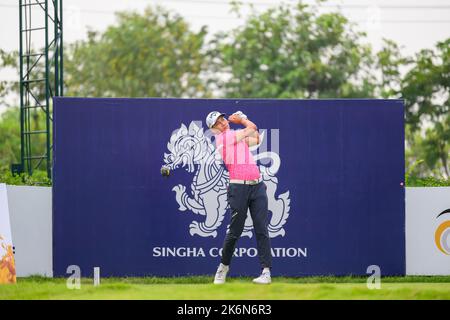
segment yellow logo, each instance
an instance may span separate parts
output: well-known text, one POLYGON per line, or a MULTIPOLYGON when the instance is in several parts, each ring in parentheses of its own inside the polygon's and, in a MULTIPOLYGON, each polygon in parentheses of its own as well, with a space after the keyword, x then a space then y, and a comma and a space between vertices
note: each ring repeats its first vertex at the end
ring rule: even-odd
POLYGON ((4 256, 0 256, 0 284, 11 283, 16 283, 16 274, 13 250, 11 245, 7 245, 3 243, 4 238, 0 235, 0 246, 5 252, 4 256))
MULTIPOLYGON (((450 242, 446 240, 450 238, 450 220, 447 220, 440 224, 437 228, 435 232, 435 243, 438 249, 442 252, 447 255, 450 255, 450 242)), ((446 209, 437 216, 437 218, 442 215, 446 213, 450 213, 450 209, 446 209)))

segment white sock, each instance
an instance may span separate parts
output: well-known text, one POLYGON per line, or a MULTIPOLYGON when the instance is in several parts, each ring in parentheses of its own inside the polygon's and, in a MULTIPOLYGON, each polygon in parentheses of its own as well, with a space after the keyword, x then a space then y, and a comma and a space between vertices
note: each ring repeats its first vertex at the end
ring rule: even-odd
POLYGON ((270 268, 264 268, 262 272, 263 273, 269 273, 270 275, 270 268))

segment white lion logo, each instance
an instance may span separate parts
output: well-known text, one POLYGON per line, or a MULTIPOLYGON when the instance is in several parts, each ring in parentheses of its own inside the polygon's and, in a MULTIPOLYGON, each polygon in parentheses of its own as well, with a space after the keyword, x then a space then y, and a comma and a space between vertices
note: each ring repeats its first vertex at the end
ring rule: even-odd
MULTIPOLYGON (((221 225, 228 206, 227 199, 228 173, 216 151, 214 144, 205 136, 202 126, 193 121, 188 128, 183 124, 173 133, 167 146, 170 153, 164 153, 164 163, 171 171, 184 166, 189 173, 195 172, 191 187, 190 196, 186 191, 186 186, 179 184, 172 189, 176 194, 176 199, 180 211, 189 211, 207 217, 203 222, 193 221, 189 226, 191 236, 198 235, 202 237, 217 236, 217 228, 221 225)), ((270 151, 256 154, 255 160, 270 159, 270 166, 260 165, 260 171, 267 187, 268 205, 269 210, 272 214, 268 228, 270 237, 285 236, 285 231, 283 227, 289 215, 290 206, 289 191, 275 197, 278 181, 275 175, 278 171, 281 162, 278 154, 270 151)), ((249 213, 248 214, 242 236, 252 237, 253 224, 249 213)), ((261 145, 264 139, 264 134, 262 134, 260 144, 251 148, 252 152, 256 151, 261 145)))

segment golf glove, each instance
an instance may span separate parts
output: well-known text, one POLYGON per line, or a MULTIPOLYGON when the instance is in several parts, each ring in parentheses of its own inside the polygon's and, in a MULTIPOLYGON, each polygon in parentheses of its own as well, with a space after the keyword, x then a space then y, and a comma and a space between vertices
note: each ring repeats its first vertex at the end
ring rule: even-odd
POLYGON ((236 111, 238 112, 233 113, 239 116, 240 118, 244 119, 248 119, 246 115, 241 111, 236 111))

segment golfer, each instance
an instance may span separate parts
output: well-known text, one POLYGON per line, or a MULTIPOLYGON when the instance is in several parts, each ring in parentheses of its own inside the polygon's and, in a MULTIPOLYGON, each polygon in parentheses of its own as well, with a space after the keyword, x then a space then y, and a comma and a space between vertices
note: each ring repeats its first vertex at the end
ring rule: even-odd
POLYGON ((271 284, 271 276, 270 271, 272 259, 270 241, 267 228, 268 210, 268 201, 265 184, 261 179, 260 171, 248 147, 259 144, 259 134, 256 125, 248 119, 246 115, 239 111, 231 115, 227 120, 224 113, 213 111, 206 117, 206 124, 214 133, 216 141, 216 147, 220 152, 223 161, 228 171, 230 179, 227 194, 231 212, 231 222, 223 244, 221 262, 217 270, 214 281, 215 285, 225 283, 231 260, 237 241, 242 233, 249 208, 256 236, 258 253, 262 269, 262 274, 252 282, 259 284, 271 284), (243 125, 245 129, 237 130, 230 130, 229 122, 236 124, 243 125))

